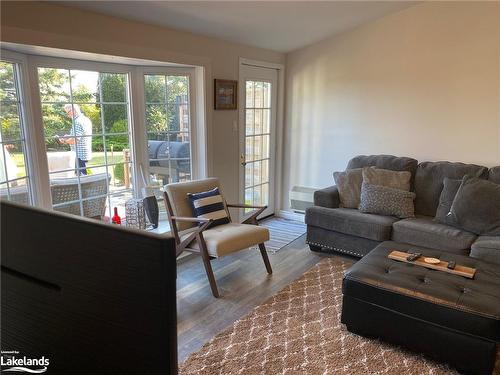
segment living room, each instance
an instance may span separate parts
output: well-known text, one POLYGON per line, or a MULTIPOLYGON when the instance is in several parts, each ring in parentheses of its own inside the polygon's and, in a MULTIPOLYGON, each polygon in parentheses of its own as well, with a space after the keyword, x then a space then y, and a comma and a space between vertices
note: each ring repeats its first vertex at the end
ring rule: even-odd
POLYGON ((500 3, 495 1, 402 2, 398 1, 219 2, 5 1, 1 2, 1 138, 0 197, 2 201, 2 372, 15 367, 47 373, 134 373, 397 374, 488 374, 500 372, 500 59, 500 3), (36 363, 42 356, 51 364, 36 363))

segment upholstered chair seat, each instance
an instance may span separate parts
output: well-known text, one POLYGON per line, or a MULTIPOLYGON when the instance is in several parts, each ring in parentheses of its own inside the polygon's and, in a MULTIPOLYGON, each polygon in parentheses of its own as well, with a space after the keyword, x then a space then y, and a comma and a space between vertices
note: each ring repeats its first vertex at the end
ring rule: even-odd
MULTIPOLYGON (((241 250, 251 247, 269 240, 269 232, 267 228, 257 226, 249 224, 230 223, 221 225, 203 231, 204 238, 209 255, 213 257, 219 257, 241 250)), ((196 239, 186 246, 190 249, 200 250, 200 246, 196 239)), ((181 241, 190 235, 191 230, 187 230, 187 233, 181 233, 181 241)))

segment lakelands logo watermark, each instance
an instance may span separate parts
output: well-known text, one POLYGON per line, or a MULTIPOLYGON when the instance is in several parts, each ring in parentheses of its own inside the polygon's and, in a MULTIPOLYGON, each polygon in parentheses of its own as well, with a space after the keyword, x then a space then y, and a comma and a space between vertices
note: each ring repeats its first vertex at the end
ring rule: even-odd
POLYGON ((32 373, 37 374, 46 372, 48 368, 49 364, 49 359, 43 356, 39 358, 32 358, 24 356, 20 356, 20 353, 17 351, 1 351, 1 372, 19 372, 32 373))

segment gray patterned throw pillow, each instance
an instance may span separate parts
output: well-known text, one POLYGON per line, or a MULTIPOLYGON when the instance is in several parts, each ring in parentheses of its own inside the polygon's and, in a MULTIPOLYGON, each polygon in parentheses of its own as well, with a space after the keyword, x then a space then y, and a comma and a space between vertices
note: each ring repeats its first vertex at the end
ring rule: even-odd
POLYGON ((361 190, 361 200, 359 208, 360 212, 392 216, 403 218, 414 217, 414 201, 416 194, 412 192, 387 187, 379 185, 375 185, 363 182, 361 190))

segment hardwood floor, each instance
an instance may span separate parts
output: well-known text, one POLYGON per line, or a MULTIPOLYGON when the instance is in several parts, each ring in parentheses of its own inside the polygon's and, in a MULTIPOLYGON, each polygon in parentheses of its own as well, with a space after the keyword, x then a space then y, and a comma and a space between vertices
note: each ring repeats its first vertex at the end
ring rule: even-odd
POLYGON ((323 257, 333 255, 311 252, 305 242, 305 234, 274 254, 268 254, 273 270, 273 275, 268 275, 263 261, 258 249, 249 249, 212 261, 212 265, 221 297, 217 299, 212 296, 201 257, 193 255, 180 261, 178 265, 177 290, 178 336, 179 363, 226 327, 250 311, 255 307, 296 279, 315 264, 323 257))

